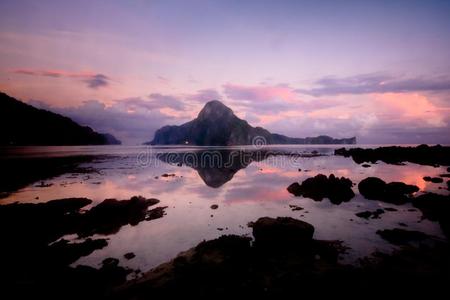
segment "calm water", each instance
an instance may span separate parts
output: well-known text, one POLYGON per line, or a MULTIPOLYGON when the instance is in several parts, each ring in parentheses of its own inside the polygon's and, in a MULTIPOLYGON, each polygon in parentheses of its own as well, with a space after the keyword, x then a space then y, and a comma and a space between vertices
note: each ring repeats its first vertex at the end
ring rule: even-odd
POLYGON ((145 271, 175 257, 179 252, 189 249, 205 239, 212 239, 224 234, 252 235, 247 223, 264 216, 289 216, 309 222, 316 228, 315 239, 342 240, 350 249, 342 258, 343 262, 356 263, 359 258, 366 256, 377 250, 388 252, 394 250, 393 246, 386 243, 374 232, 378 230, 399 227, 398 223, 406 223, 409 230, 418 230, 440 237, 444 237, 438 224, 427 220, 421 221, 421 212, 409 211, 410 205, 397 206, 365 199, 359 195, 357 187, 359 181, 369 176, 375 176, 387 181, 400 181, 418 186, 421 191, 431 191, 439 193, 449 193, 440 187, 445 185, 423 181, 422 176, 434 176, 446 172, 445 168, 438 168, 407 163, 406 165, 390 165, 380 162, 365 169, 351 159, 333 155, 334 149, 343 146, 273 146, 258 150, 278 155, 256 157, 251 155, 237 163, 219 165, 215 164, 203 165, 193 161, 207 151, 229 158, 235 150, 241 154, 255 149, 238 147, 225 148, 165 147, 158 148, 113 146, 71 147, 26 147, 2 149, 3 156, 19 157, 64 156, 85 154, 100 156, 95 160, 80 166, 96 168, 97 172, 85 174, 68 173, 43 182, 52 186, 38 187, 34 183, 0 200, 0 204, 19 202, 44 202, 55 199, 71 197, 87 197, 98 203, 108 198, 127 199, 135 195, 161 199, 159 206, 168 206, 165 216, 160 219, 142 222, 135 226, 124 226, 117 234, 108 236, 109 246, 81 259, 74 264, 84 264, 98 267, 105 257, 115 257, 121 259, 121 265, 145 271), (348 177, 356 184, 353 188, 356 195, 350 202, 334 205, 326 199, 319 202, 289 194, 286 189, 292 182, 301 181, 321 173, 348 177), (360 219, 354 213, 386 207, 397 207, 397 212, 387 212, 379 219, 360 219), (126 252, 134 252, 137 257, 129 261, 122 258, 126 252), (291 211, 292 204, 304 207, 302 211, 291 211), (209 207, 217 203, 220 207, 215 211, 209 207), (176 174, 172 177, 160 177, 165 173, 176 174))

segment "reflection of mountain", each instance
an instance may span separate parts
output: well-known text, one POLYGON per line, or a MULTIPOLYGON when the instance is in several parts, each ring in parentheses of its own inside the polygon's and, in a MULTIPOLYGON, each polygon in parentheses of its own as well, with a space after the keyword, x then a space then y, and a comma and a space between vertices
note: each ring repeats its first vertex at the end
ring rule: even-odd
POLYGON ((356 144, 356 138, 335 139, 328 136, 324 136, 301 138, 293 138, 278 134, 273 134, 261 127, 253 127, 244 120, 237 117, 230 108, 219 101, 215 100, 207 103, 195 119, 179 126, 165 126, 156 131, 154 139, 146 144, 158 145, 179 144, 204 145, 218 146, 235 145, 268 144, 356 144))
POLYGON ((163 153, 157 154, 157 158, 166 163, 177 165, 185 165, 196 170, 206 185, 215 188, 222 186, 233 178, 234 174, 240 170, 245 168, 253 162, 261 161, 271 156, 282 155, 287 155, 302 156, 299 154, 270 150, 222 150, 202 150, 190 152, 179 152, 163 153))

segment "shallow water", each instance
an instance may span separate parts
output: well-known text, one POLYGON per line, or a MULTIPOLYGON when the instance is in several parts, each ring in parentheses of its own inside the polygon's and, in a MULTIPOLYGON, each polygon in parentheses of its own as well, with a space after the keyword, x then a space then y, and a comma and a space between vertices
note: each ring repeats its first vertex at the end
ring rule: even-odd
POLYGON ((193 147, 135 147, 113 146, 55 147, 18 147, 1 149, 2 157, 38 157, 84 155, 95 155, 99 158, 80 166, 97 170, 90 173, 67 173, 45 181, 43 188, 34 183, 0 200, 0 205, 15 202, 45 202, 49 200, 72 197, 86 197, 94 200, 94 205, 108 198, 127 199, 135 195, 141 195, 147 198, 158 198, 162 202, 156 206, 168 206, 166 215, 160 219, 142 222, 135 226, 124 226, 117 234, 108 236, 108 246, 78 260, 75 264, 84 264, 98 267, 105 257, 114 257, 120 259, 122 265, 146 271, 176 256, 179 252, 189 249, 201 241, 215 238, 225 234, 252 235, 247 223, 264 216, 289 216, 303 220, 315 226, 315 239, 342 240, 350 249, 341 258, 343 262, 353 263, 377 250, 388 252, 395 248, 376 235, 376 230, 400 227, 397 223, 406 223, 409 230, 418 230, 443 238, 439 224, 425 220, 421 221, 421 213, 415 210, 410 212, 410 204, 400 206, 364 199, 358 192, 357 183, 368 176, 379 177, 387 182, 400 181, 418 186, 420 190, 446 194, 445 183, 439 184, 423 181, 423 177, 446 173, 446 168, 426 166, 407 163, 403 165, 390 165, 380 162, 366 169, 351 159, 333 155, 334 149, 343 145, 313 146, 296 145, 292 146, 272 146, 256 150, 265 152, 261 157, 250 156, 229 165, 224 164, 234 152, 253 153, 255 149, 248 147, 209 148, 193 147), (311 199, 293 196, 285 189, 293 182, 320 174, 349 177, 356 185, 352 188, 356 195, 351 201, 338 205, 330 203, 328 199, 318 202, 311 199), (393 206, 399 211, 383 213, 380 219, 364 219, 357 217, 354 213, 393 206), (206 165, 192 161, 205 153, 219 153, 224 162, 206 165), (131 260, 122 259, 126 252, 134 252, 137 257, 131 260), (293 204, 303 207, 301 211, 292 211, 289 205, 293 204), (220 207, 215 211, 209 207, 217 203, 220 207), (168 177, 161 177, 165 173, 176 175, 168 177))

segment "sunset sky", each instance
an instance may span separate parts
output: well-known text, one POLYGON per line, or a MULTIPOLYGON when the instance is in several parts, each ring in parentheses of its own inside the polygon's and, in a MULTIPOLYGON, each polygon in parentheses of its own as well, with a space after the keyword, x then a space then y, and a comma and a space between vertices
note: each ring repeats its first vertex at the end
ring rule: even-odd
POLYGON ((155 130, 164 125, 182 123, 194 118, 205 102, 215 99, 221 100, 252 125, 264 127, 271 131, 295 137, 313 136, 325 134, 337 137, 357 136, 359 143, 450 143, 450 1, 331 1, 233 1, 166 0, 162 1, 42 1, 2 0, 0 4, 0 91, 39 107, 61 113, 100 132, 110 132, 127 144, 138 144, 152 139, 155 130))

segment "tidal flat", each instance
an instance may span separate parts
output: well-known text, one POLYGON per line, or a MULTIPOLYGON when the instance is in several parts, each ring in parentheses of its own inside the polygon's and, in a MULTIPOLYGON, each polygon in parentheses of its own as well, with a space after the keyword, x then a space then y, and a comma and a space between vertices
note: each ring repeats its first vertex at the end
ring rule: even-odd
POLYGON ((389 285, 392 280, 401 276, 401 282, 417 282, 413 289, 437 287, 450 278, 448 247, 450 203, 448 185, 448 147, 416 147, 422 156, 414 161, 411 149, 403 160, 396 149, 394 160, 385 150, 372 151, 373 146, 360 146, 361 150, 338 150, 339 146, 302 145, 284 146, 246 147, 137 147, 113 146, 57 147, 6 147, 1 149, 2 157, 0 213, 2 238, 2 284, 15 293, 56 295, 70 289, 74 298, 85 294, 128 299, 145 298, 152 293, 188 293, 199 295, 222 292, 277 295, 287 293, 299 283, 311 289, 325 283, 337 287, 352 278, 362 286, 389 285), (432 157, 425 159, 427 151, 432 157))

